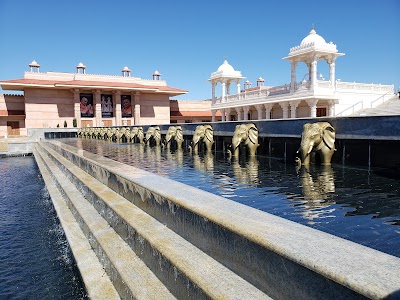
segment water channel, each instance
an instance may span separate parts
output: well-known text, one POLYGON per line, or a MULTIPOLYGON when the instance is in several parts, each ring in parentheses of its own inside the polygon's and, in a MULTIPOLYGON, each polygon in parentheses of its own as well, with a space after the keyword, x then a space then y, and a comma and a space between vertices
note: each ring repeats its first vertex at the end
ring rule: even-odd
POLYGON ((0 159, 0 176, 1 180, 0 207, 0 299, 88 299, 76 265, 71 253, 64 234, 37 166, 34 157, 12 157, 0 159))
POLYGON ((229 199, 258 209, 341 237, 367 246, 395 256, 400 257, 400 179, 380 175, 381 170, 376 170, 360 167, 353 167, 334 164, 330 167, 314 166, 307 169, 288 164, 279 159, 261 156, 251 160, 242 156, 239 160, 228 159, 223 153, 216 152, 211 155, 193 155, 186 151, 173 151, 136 144, 113 143, 109 141, 71 138, 59 140, 65 143, 169 178, 213 193, 229 199))

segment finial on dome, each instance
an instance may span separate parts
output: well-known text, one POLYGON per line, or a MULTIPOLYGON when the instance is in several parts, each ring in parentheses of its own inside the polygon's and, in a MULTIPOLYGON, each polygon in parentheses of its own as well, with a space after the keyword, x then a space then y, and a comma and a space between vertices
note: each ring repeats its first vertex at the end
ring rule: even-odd
POLYGON ((316 34, 315 27, 314 29, 314 25, 312 22, 312 28, 310 32, 310 34, 316 34))

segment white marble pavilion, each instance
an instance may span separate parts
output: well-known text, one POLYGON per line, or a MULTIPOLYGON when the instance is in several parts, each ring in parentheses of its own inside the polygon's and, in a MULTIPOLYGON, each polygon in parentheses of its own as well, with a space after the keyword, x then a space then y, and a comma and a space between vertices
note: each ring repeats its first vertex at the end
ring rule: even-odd
POLYGON ((292 118, 334 116, 342 116, 349 115, 360 109, 377 106, 394 96, 394 85, 369 84, 365 83, 345 82, 335 79, 335 68, 337 58, 345 54, 338 52, 336 45, 331 42, 327 43, 313 28, 308 35, 303 39, 299 45, 291 48, 288 56, 283 58, 291 63, 291 83, 280 86, 264 86, 265 80, 260 77, 257 81, 257 86, 252 88, 248 80, 243 84, 245 89, 241 90, 241 80, 245 78, 225 60, 216 72, 212 73, 209 79, 212 86, 212 113, 214 117, 218 110, 222 115, 222 121, 239 120, 250 120, 292 118), (321 60, 326 62, 329 66, 329 78, 325 79, 318 76, 317 65, 321 60), (296 77, 296 69, 300 63, 306 64, 308 71, 308 77, 299 82, 296 77), (219 83, 222 89, 220 97, 216 97, 216 89, 219 83), (236 85, 236 93, 230 94, 231 84, 236 85))

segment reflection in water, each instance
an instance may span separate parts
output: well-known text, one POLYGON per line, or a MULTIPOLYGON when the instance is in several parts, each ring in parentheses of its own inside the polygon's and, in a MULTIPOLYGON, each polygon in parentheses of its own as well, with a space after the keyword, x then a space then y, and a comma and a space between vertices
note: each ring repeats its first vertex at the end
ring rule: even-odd
POLYGON ((242 162, 244 161, 239 162, 239 160, 235 159, 234 158, 232 166, 233 172, 234 174, 239 183, 244 184, 256 184, 259 182, 258 173, 258 167, 259 169, 257 157, 253 156, 250 156, 247 161, 242 162))
POLYGON ((65 139, 61 141, 76 146, 79 140, 82 148, 91 152, 100 153, 109 158, 165 176, 177 181, 217 194, 229 199, 290 220, 313 227, 400 257, 400 212, 400 180, 385 178, 365 169, 345 167, 341 165, 325 166, 312 166, 308 169, 286 164, 279 160, 260 156, 251 159, 227 160, 223 153, 191 155, 182 151, 169 151, 160 147, 150 147, 138 144, 118 144, 107 141, 84 139, 65 139))
POLYGON ((303 217, 309 221, 308 224, 313 224, 313 220, 317 218, 321 218, 325 215, 332 213, 335 208, 329 208, 333 204, 335 204, 332 195, 335 191, 334 173, 330 165, 322 165, 319 170, 312 170, 313 172, 306 166, 302 166, 300 170, 300 179, 304 201, 303 206, 305 210, 303 213, 303 217))

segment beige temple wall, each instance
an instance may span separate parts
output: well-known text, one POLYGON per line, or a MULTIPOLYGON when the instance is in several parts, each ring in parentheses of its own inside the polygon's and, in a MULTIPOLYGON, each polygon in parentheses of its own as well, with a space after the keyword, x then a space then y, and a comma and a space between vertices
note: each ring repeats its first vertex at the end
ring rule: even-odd
POLYGON ((141 112, 140 119, 140 125, 166 124, 170 124, 170 104, 169 95, 161 94, 140 94, 140 108, 141 112))
POLYGON ((64 127, 64 121, 67 121, 67 127, 71 128, 74 117, 74 103, 73 94, 70 90, 38 89, 25 89, 25 101, 26 123, 26 128, 56 128, 58 123, 60 127, 64 127))

